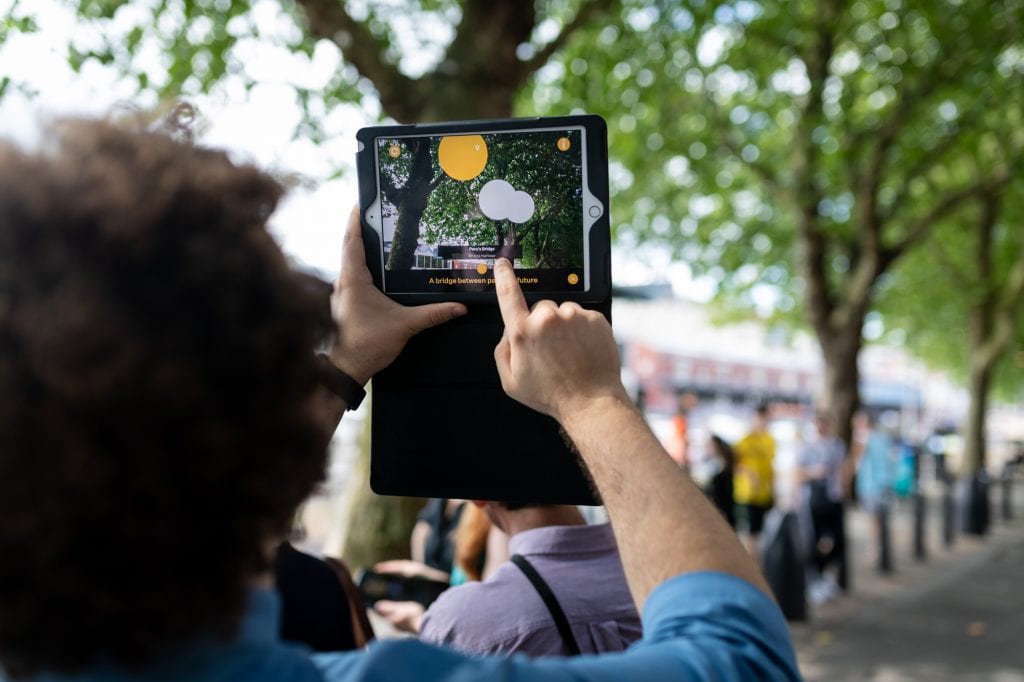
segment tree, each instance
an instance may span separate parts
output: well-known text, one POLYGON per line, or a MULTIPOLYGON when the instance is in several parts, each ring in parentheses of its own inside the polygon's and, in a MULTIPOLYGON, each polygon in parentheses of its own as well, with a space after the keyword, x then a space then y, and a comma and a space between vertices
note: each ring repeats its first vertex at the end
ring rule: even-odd
MULTIPOLYGON (((1008 185, 985 192, 939 226, 927 247, 912 255, 892 280, 891 292, 882 308, 887 325, 898 327, 912 348, 929 363, 952 371, 966 381, 970 396, 969 408, 962 428, 965 446, 962 472, 969 478, 964 526, 973 533, 984 533, 987 527, 987 494, 983 475, 986 463, 986 413, 990 396, 997 387, 1010 396, 1024 387, 1020 373, 1009 360, 1014 346, 1024 346, 1024 231, 1019 216, 1024 207, 1024 184, 1019 176, 1008 185)), ((1024 150, 1024 109, 1019 109, 991 125, 1001 135, 990 134, 978 140, 972 154, 962 163, 987 167, 1024 150)))
MULTIPOLYGON (((141 92, 166 96, 211 91, 231 76, 254 82, 244 51, 246 41, 264 36, 299 56, 326 48, 337 50, 345 62, 323 85, 296 84, 296 95, 308 114, 298 133, 317 139, 321 114, 341 102, 380 100, 383 114, 404 121, 566 112, 578 108, 605 114, 610 123, 615 226, 624 243, 661 240, 718 282, 722 300, 749 306, 753 290, 771 287, 780 316, 795 312, 798 300, 822 347, 826 365, 826 406, 846 437, 856 403, 861 327, 898 263, 927 239, 937 223, 983 195, 1002 189, 1019 170, 1019 158, 991 168, 965 170, 956 161, 970 142, 1008 102, 996 95, 1007 81, 1021 78, 1022 1, 902 0, 538 0, 408 0, 386 4, 325 0, 282 1, 279 18, 261 22, 248 3, 217 0, 168 0, 144 9, 123 0, 77 0, 78 12, 100 35, 85 31, 67 51, 73 65, 98 60, 115 64, 136 78, 141 92), (138 55, 155 44, 162 61, 155 69, 138 55), (409 55, 421 47, 434 58, 416 63, 409 55)), ((0 42, 12 31, 32 29, 22 5, 0 32, 0 42)))
POLYGON ((727 1, 628 3, 617 23, 589 29, 590 40, 576 41, 562 52, 562 71, 538 80, 529 95, 540 113, 583 105, 611 119, 612 179, 620 230, 636 241, 656 239, 675 245, 679 254, 718 282, 720 297, 732 304, 750 305, 755 288, 772 287, 780 313, 790 312, 800 298, 805 319, 818 338, 825 362, 825 408, 844 439, 851 439, 851 418, 858 405, 858 364, 864 321, 898 261, 927 240, 935 225, 967 203, 1004 187, 1021 167, 1019 155, 991 168, 958 168, 959 154, 1007 103, 997 96, 1007 81, 1022 77, 1024 5, 1018 0, 969 3, 954 1, 859 0, 727 1))

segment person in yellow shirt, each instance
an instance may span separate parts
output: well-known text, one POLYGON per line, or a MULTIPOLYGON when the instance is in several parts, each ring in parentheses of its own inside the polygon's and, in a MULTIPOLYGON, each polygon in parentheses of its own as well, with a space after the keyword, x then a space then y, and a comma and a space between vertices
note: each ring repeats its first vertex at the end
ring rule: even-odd
POLYGON ((734 497, 736 504, 738 526, 743 532, 743 542, 750 553, 756 557, 758 550, 758 538, 763 527, 764 517, 773 505, 773 463, 776 447, 775 441, 767 430, 768 409, 766 404, 760 404, 756 410, 751 431, 733 446, 735 454, 734 497))

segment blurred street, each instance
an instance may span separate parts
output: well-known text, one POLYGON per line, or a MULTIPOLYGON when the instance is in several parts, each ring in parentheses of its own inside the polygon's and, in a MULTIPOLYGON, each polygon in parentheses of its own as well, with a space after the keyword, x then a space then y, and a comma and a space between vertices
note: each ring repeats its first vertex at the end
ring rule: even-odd
POLYGON ((992 498, 995 522, 988 537, 981 539, 958 535, 952 548, 944 549, 937 539, 938 523, 933 522, 929 534, 929 556, 925 562, 914 562, 910 557, 909 513, 901 510, 894 518, 892 539, 897 571, 890 576, 881 576, 871 567, 866 514, 854 511, 849 517, 854 561, 853 594, 817 608, 812 622, 792 626, 802 673, 809 682, 844 681, 900 682, 906 680, 979 680, 1003 682, 1024 681, 1024 648, 1020 645, 1024 618, 1024 524, 1018 506, 1015 519, 1008 522, 998 517, 998 497, 992 498))

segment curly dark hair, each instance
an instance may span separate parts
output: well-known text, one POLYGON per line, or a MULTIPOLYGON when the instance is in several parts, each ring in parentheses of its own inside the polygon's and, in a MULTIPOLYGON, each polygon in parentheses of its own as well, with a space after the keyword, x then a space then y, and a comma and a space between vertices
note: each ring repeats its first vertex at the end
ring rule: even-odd
POLYGON ((269 540, 285 532, 295 508, 323 476, 327 442, 309 407, 317 385, 314 350, 331 327, 325 284, 291 268, 265 225, 282 193, 281 185, 255 167, 233 164, 225 153, 181 143, 164 134, 101 121, 70 120, 53 124, 39 150, 29 152, 0 141, 0 665, 15 677, 46 670, 74 672, 101 660, 135 668, 203 632, 231 636, 246 604, 248 579, 269 567, 265 550, 269 540))

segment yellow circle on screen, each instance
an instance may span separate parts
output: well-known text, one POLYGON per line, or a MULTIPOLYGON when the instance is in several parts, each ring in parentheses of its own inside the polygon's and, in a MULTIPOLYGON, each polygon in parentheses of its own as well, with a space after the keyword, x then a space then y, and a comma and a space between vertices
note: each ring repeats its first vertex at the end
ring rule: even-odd
POLYGON ((565 152, 570 148, 571 144, 569 138, 565 137, 560 137, 557 141, 556 145, 559 150, 565 152))
POLYGON ((568 275, 567 280, 570 285, 576 285, 579 281, 579 277, 576 273, 572 273, 568 275))
POLYGON ((465 135, 463 136, 446 136, 441 139, 438 148, 438 161, 443 171, 452 178, 459 181, 468 181, 478 176, 483 170, 486 165, 488 157, 488 150, 482 135, 465 135))
POLYGON ((482 263, 481 263, 477 265, 476 269, 477 273, 482 275, 487 273, 487 265, 482 263))

